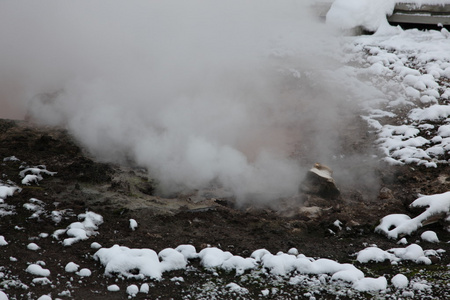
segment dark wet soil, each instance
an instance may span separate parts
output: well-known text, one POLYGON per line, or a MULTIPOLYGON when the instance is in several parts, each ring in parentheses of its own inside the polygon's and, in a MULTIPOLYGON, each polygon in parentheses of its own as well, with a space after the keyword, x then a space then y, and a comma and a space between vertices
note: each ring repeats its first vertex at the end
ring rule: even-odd
MULTIPOLYGON (((356 180, 336 181, 341 195, 326 199, 312 194, 293 195, 291 199, 281 199, 277 207, 258 207, 250 205, 236 209, 232 198, 212 197, 208 194, 182 195, 172 198, 164 198, 154 194, 154 184, 144 171, 137 167, 115 165, 96 161, 79 147, 65 130, 50 127, 40 128, 25 122, 0 120, 0 159, 14 155, 21 161, 0 162, 0 173, 2 182, 10 180, 18 184, 23 190, 4 202, 16 206, 16 214, 0 217, 0 232, 10 244, 0 248, 0 266, 7 266, 11 273, 3 278, 3 289, 6 277, 18 279, 29 286, 34 277, 24 271, 28 263, 43 260, 51 273, 50 279, 53 285, 35 286, 28 290, 12 286, 6 289, 11 299, 35 299, 41 295, 51 293, 55 299, 60 292, 71 289, 73 299, 124 299, 124 289, 133 281, 116 281, 103 275, 103 268, 90 257, 95 251, 89 246, 94 240, 106 248, 118 244, 133 248, 150 248, 156 251, 184 244, 192 244, 199 250, 210 245, 243 256, 248 256, 256 249, 265 248, 274 253, 294 247, 307 256, 329 258, 342 262, 354 262, 354 254, 372 243, 385 250, 399 246, 393 241, 374 233, 374 229, 381 217, 395 212, 415 216, 418 212, 409 210, 409 204, 420 194, 436 194, 450 190, 450 170, 448 165, 434 168, 359 163, 340 174, 356 180), (76 220, 75 216, 88 210, 103 215, 104 222, 99 228, 98 235, 71 247, 64 247, 54 238, 37 238, 43 232, 51 234, 57 229, 64 228, 76 220), (46 214, 37 219, 30 219, 31 212, 22 207, 32 197, 45 202, 46 211, 67 209, 69 213, 58 225, 46 214), (46 165, 49 171, 58 173, 54 176, 47 176, 37 185, 21 185, 20 167, 46 165), (94 272, 91 277, 83 278, 63 272, 64 266, 71 260, 94 272), (376 188, 364 186, 358 179, 368 173, 377 183, 376 188), (122 287, 121 294, 106 292, 106 286, 114 282, 122 287), (136 232, 129 229, 129 218, 135 219, 140 224, 136 232), (42 250, 32 251, 25 246, 34 240, 42 250), (336 219, 344 223, 341 230, 332 224, 336 219), (11 262, 10 257, 16 257, 18 262, 11 262), (357 176, 347 174, 354 171, 357 176)), ((201 280, 197 274, 191 277, 185 276, 186 283, 180 285, 168 280, 158 283, 146 297, 139 293, 137 299, 178 299, 186 296, 183 288, 190 285, 190 280, 201 280)), ((450 245, 444 242, 437 245, 420 242, 423 249, 440 248, 446 250, 438 264, 427 268, 446 267, 450 262, 450 245)), ((435 230, 442 241, 450 241, 450 235, 440 223, 423 228, 407 240, 418 240, 423 230, 435 230)), ((371 271, 378 276, 395 272, 392 266, 379 266, 371 271)), ((172 272, 167 278, 178 276, 178 272, 172 272)), ((360 147, 370 147, 366 142, 360 147)))

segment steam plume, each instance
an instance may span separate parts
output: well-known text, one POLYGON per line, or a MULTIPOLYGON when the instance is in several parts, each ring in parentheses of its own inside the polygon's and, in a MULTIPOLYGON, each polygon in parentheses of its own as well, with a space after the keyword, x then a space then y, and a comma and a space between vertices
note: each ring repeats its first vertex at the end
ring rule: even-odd
POLYGON ((2 101, 27 103, 30 117, 43 123, 66 126, 74 136, 98 158, 109 161, 131 160, 149 169, 149 173, 160 180, 162 192, 204 188, 213 181, 234 192, 238 199, 244 200, 256 193, 263 200, 295 194, 303 173, 299 162, 291 157, 293 150, 309 137, 309 152, 315 152, 317 160, 329 155, 328 151, 317 151, 317 139, 326 149, 336 141, 330 130, 341 124, 336 114, 338 106, 345 105, 344 96, 337 93, 339 86, 327 79, 327 71, 335 63, 328 54, 334 49, 333 39, 311 14, 303 1, 286 0, 206 1, 197 0, 183 1, 41 1, 0 2, 0 35, 4 48, 0 54, 0 81, 20 85, 20 94, 2 101))

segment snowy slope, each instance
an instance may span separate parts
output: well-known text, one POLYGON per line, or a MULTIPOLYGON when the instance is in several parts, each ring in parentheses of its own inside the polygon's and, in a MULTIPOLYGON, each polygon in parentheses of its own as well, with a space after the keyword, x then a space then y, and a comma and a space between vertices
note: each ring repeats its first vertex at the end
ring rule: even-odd
POLYGON ((381 91, 380 97, 365 100, 367 114, 363 116, 372 128, 378 133, 377 145, 383 154, 385 160, 392 164, 414 164, 435 167, 440 164, 448 164, 448 153, 450 149, 450 109, 448 105, 450 96, 450 33, 445 29, 438 31, 425 31, 396 29, 392 34, 356 37, 352 39, 347 48, 350 53, 343 60, 359 64, 351 70, 354 76, 366 78, 369 83, 381 91))

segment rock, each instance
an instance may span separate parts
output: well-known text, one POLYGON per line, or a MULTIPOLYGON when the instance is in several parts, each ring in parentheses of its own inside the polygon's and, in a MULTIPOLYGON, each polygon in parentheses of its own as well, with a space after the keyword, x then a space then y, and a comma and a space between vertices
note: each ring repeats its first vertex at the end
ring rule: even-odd
POLYGON ((379 199, 385 200, 383 199, 390 199, 394 198, 394 197, 391 190, 389 188, 385 187, 384 187, 380 189, 379 196, 378 195, 379 199))
POLYGON ((315 219, 319 218, 322 214, 322 208, 321 208, 317 206, 312 206, 310 207, 302 207, 299 209, 299 213, 310 219, 315 219))
POLYGON ((334 180, 332 177, 332 170, 328 167, 317 162, 308 172, 305 179, 300 186, 300 191, 309 194, 314 194, 327 199, 337 198, 340 194, 340 192, 336 185, 334 180))

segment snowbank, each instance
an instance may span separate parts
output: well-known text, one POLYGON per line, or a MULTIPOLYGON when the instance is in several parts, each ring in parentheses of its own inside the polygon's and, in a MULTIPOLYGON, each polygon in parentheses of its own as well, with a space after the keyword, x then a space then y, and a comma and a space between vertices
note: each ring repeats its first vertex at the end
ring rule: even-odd
POLYGON ((354 71, 353 76, 360 76, 367 79, 382 94, 370 96, 361 95, 360 98, 372 98, 363 100, 367 115, 362 117, 375 129, 378 135, 377 143, 383 155, 383 160, 393 165, 414 164, 435 167, 448 164, 447 154, 450 149, 449 105, 445 105, 450 96, 450 90, 445 82, 450 76, 450 53, 449 32, 444 28, 439 31, 400 30, 384 35, 363 36, 355 37, 353 43, 347 47, 350 53, 344 62, 352 61, 357 62, 358 67, 348 68, 354 71), (398 122, 401 117, 402 123, 398 122))
POLYGON ((391 0, 380 0, 376 1, 366 0, 335 0, 326 16, 327 23, 335 27, 343 29, 350 29, 361 26, 370 31, 376 31, 380 26, 389 24, 387 22, 386 15, 392 14, 395 4, 395 2, 391 0))
MULTIPOLYGON (((367 292, 372 293, 385 292, 389 286, 388 280, 383 276, 377 278, 365 277, 364 273, 353 265, 349 264, 342 264, 329 259, 314 259, 301 254, 292 254, 280 252, 274 255, 265 249, 259 249, 253 252, 250 257, 246 258, 232 254, 215 247, 204 248, 198 254, 192 245, 181 245, 175 249, 169 248, 163 250, 158 254, 150 249, 132 249, 117 245, 110 248, 103 248, 97 251, 94 256, 105 268, 105 275, 133 279, 144 280, 148 278, 161 280, 164 272, 172 270, 185 270, 189 261, 187 257, 200 258, 200 265, 214 274, 219 270, 236 272, 236 277, 248 272, 256 276, 256 273, 264 274, 264 278, 271 276, 275 278, 285 278, 292 285, 320 286, 324 284, 333 284, 350 287, 359 292, 367 292)), ((359 252, 357 260, 362 263, 387 259, 394 263, 404 260, 427 264, 432 263, 426 255, 437 255, 437 251, 431 250, 424 251, 419 245, 413 244, 404 248, 395 248, 384 251, 375 247, 369 247, 359 252)), ((390 281, 391 287, 398 290, 426 288, 424 283, 416 282, 410 283, 407 277, 402 274, 397 274, 390 281)), ((149 284, 143 283, 140 288, 137 284, 128 286, 129 295, 135 295, 139 293, 149 293, 149 284)), ((232 282, 224 285, 224 289, 237 294, 247 294, 248 290, 236 283, 232 282)), ((112 285, 107 288, 111 291, 119 291, 119 286, 112 285)), ((171 281, 184 281, 184 277, 172 277, 171 281)))
MULTIPOLYGON (((289 276, 295 274, 318 275, 331 274, 331 281, 340 281, 355 284, 357 289, 368 291, 384 289, 387 283, 380 279, 372 280, 364 277, 364 273, 352 264, 342 264, 329 259, 314 259, 301 254, 291 254, 280 252, 275 255, 264 249, 259 249, 253 252, 250 257, 246 258, 232 254, 215 247, 205 248, 197 254, 193 245, 180 245, 176 249, 168 248, 161 251, 158 255, 152 249, 131 249, 123 246, 115 245, 110 248, 102 248, 93 255, 105 268, 105 275, 109 276, 116 275, 120 277, 143 279, 147 277, 160 280, 164 272, 185 269, 190 258, 200 258, 201 266, 212 271, 219 269, 229 272, 233 271, 239 276, 250 270, 264 270, 275 276, 289 276)), ((296 284, 297 280, 291 277, 292 284, 296 284)), ((230 289, 238 288, 230 284, 230 289)), ((297 279, 301 280, 300 275, 296 275, 297 279)))
POLYGON ((8 186, 2 185, 0 182, 0 200, 4 200, 5 199, 9 196, 13 196, 14 192, 18 190, 20 190, 20 188, 12 186, 8 186))

